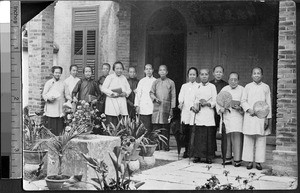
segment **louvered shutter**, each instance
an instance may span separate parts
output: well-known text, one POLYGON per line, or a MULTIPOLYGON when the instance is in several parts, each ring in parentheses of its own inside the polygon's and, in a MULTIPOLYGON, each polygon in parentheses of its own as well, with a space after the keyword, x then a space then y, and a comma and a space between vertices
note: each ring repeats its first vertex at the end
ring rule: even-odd
POLYGON ((95 70, 96 64, 96 29, 87 29, 86 44, 87 45, 86 50, 86 64, 87 66, 91 66, 94 73, 93 72, 92 78, 95 79, 96 69, 95 70))
POLYGON ((78 77, 80 77, 81 78, 83 73, 84 59, 84 52, 83 54, 84 46, 84 42, 83 44, 84 39, 83 37, 84 31, 82 30, 76 30, 78 29, 74 30, 74 45, 73 60, 73 64, 77 65, 78 67, 78 77))
POLYGON ((72 34, 73 32, 72 39, 72 62, 78 66, 78 76, 81 77, 83 76, 83 68, 86 66, 91 66, 93 70, 92 78, 97 79, 97 61, 98 45, 97 47, 98 33, 99 19, 98 7, 87 7, 85 8, 73 8, 73 29, 72 34))

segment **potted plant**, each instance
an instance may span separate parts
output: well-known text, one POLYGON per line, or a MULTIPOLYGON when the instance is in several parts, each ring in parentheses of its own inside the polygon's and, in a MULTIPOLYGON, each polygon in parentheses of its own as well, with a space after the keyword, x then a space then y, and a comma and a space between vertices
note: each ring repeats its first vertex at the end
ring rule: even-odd
POLYGON ((125 157, 127 161, 128 160, 133 161, 137 160, 140 153, 142 149, 145 150, 145 146, 144 141, 146 140, 145 136, 147 132, 147 130, 142 122, 140 122, 139 118, 137 115, 136 119, 131 119, 127 117, 126 117, 122 120, 122 125, 124 126, 125 130, 125 136, 123 136, 123 140, 125 144, 126 142, 130 148, 130 155, 127 157, 125 157))
POLYGON ((151 157, 155 151, 157 146, 162 142, 167 145, 166 140, 167 142, 167 138, 163 135, 161 133, 162 130, 166 130, 164 128, 160 128, 160 129, 153 130, 152 132, 143 139, 145 144, 145 149, 142 149, 140 155, 146 157, 151 157))
POLYGON ((111 136, 118 136, 121 138, 121 142, 124 146, 125 147, 126 145, 127 150, 129 153, 129 155, 126 155, 125 158, 128 162, 128 160, 132 161, 136 161, 141 150, 141 148, 145 148, 145 144, 144 143, 145 139, 144 137, 147 131, 145 127, 142 122, 140 122, 138 118, 136 119, 131 119, 127 117, 123 117, 115 127, 111 122, 108 126, 105 126, 103 122, 103 127, 107 134, 111 136))
POLYGON ((98 190, 136 190, 146 182, 140 182, 134 181, 130 179, 130 170, 129 170, 125 160, 125 155, 129 153, 124 146, 118 146, 114 148, 113 152, 110 152, 109 155, 114 166, 116 174, 116 178, 115 179, 113 178, 108 180, 107 177, 107 173, 108 171, 107 166, 104 161, 99 161, 89 156, 82 153, 82 155, 86 160, 88 165, 94 169, 97 175, 97 178, 92 178, 92 180, 97 183, 92 185, 98 190), (125 176, 126 176, 126 172, 127 170, 129 174, 127 179, 125 176))
POLYGON ((43 130, 45 135, 49 136, 49 138, 41 139, 35 144, 34 149, 44 145, 58 157, 58 171, 57 175, 47 176, 45 180, 49 189, 61 189, 64 182, 70 178, 70 176, 64 175, 62 174, 62 170, 63 158, 66 153, 70 151, 77 153, 77 147, 71 144, 70 141, 78 136, 83 134, 87 134, 91 133, 92 129, 93 129, 94 125, 92 118, 95 114, 94 110, 90 107, 89 103, 85 103, 85 101, 81 101, 81 105, 78 105, 76 111, 73 113, 68 113, 66 116, 66 121, 68 125, 62 133, 61 135, 57 136, 53 134, 50 130, 43 130))
POLYGON ((42 116, 42 112, 40 113, 35 112, 35 115, 29 115, 28 105, 24 109, 23 117, 24 115, 23 121, 24 125, 23 126, 24 151, 23 149, 24 156, 24 163, 27 164, 40 164, 45 155, 46 155, 47 151, 40 147, 36 149, 33 148, 36 142, 43 137, 41 131, 46 129, 43 125, 42 116))

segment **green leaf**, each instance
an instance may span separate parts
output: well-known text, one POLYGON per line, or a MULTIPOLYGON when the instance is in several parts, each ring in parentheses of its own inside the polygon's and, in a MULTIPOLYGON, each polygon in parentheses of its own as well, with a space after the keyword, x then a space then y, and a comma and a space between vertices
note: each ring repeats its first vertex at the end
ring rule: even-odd
POLYGON ((81 153, 81 154, 85 159, 91 166, 97 167, 99 164, 97 160, 89 156, 84 154, 85 153, 81 153))
POLYGON ((135 184, 135 188, 137 189, 146 183, 144 182, 138 182, 136 183, 135 184))

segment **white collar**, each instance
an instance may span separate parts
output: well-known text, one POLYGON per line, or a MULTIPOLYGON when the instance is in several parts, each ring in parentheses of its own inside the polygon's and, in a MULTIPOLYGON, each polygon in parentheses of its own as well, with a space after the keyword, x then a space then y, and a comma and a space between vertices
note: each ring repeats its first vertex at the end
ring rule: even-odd
POLYGON ((204 84, 201 82, 202 87, 203 86, 206 86, 210 83, 208 82, 205 84, 204 84))
POLYGON ((146 76, 147 79, 152 79, 153 78, 153 74, 151 77, 146 76))
POLYGON ((264 82, 261 81, 260 83, 257 83, 253 81, 253 84, 256 85, 260 85, 264 82))

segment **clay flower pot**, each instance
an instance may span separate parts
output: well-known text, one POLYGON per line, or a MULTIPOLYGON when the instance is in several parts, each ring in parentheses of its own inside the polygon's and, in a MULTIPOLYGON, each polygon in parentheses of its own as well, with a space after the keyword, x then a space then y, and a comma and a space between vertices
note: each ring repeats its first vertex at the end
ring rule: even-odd
POLYGON ((145 149, 143 148, 141 148, 140 156, 149 157, 153 156, 154 153, 156 149, 157 145, 158 144, 148 145, 150 144, 146 145, 145 144, 145 149))
POLYGON ((70 177, 71 176, 63 175, 50 175, 52 176, 47 176, 45 179, 47 186, 49 189, 50 190, 61 190, 62 188, 63 183, 69 179, 70 177))

